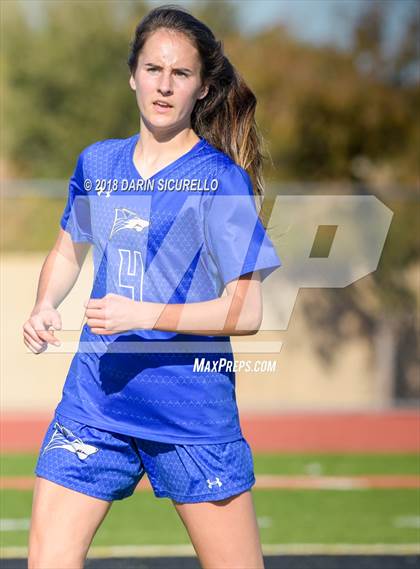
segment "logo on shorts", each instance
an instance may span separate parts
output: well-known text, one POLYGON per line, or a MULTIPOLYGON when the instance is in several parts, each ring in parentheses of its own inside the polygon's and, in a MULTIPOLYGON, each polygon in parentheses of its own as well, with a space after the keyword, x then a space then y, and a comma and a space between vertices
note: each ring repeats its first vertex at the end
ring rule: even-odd
POLYGON ((128 209, 124 208, 115 208, 115 216, 112 229, 111 231, 110 238, 119 231, 123 229, 133 229, 138 232, 140 232, 144 229, 149 226, 149 221, 141 218, 134 212, 128 209))
POLYGON ((219 477, 216 477, 214 481, 212 481, 209 479, 207 479, 207 483, 209 488, 212 489, 213 486, 216 485, 219 487, 223 486, 222 485, 222 483, 219 477))
POLYGON ((54 425, 54 432, 49 442, 44 449, 44 454, 47 450, 51 450, 57 448, 63 448, 77 455, 79 459, 84 460, 89 456, 99 451, 97 447, 84 443, 81 439, 77 437, 68 429, 56 421, 54 425))

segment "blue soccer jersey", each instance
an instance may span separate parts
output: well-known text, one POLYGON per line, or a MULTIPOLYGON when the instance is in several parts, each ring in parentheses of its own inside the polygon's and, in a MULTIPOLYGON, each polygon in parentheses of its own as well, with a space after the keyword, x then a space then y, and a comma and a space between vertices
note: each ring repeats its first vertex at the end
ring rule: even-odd
MULTIPOLYGON (((110 292, 138 301, 185 304, 211 300, 220 297, 227 282, 258 269, 263 281, 281 262, 258 216, 249 175, 229 157, 201 138, 191 150, 146 180, 141 177, 132 160, 139 133, 127 139, 114 139, 97 142, 82 151, 70 181, 68 200, 61 219, 61 227, 69 233, 75 242, 89 242, 93 245, 94 275, 91 298, 101 298, 110 292)), ((94 335, 86 323, 82 329, 78 350, 71 363, 57 410, 60 414, 92 426, 141 438, 172 443, 215 443, 232 441, 242 436, 235 394, 235 372, 224 368, 215 371, 212 362, 219 362, 221 358, 234 362, 229 336, 213 336, 139 329, 111 335, 94 335), (211 364, 198 371, 194 366, 202 357, 211 364)))

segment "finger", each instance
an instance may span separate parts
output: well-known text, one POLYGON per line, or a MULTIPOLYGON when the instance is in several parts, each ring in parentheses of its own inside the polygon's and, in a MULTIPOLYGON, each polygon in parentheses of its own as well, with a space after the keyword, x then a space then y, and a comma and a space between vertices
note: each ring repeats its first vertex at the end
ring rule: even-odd
POLYGON ((37 316, 32 318, 28 323, 32 330, 36 335, 37 337, 33 338, 37 341, 45 341, 49 343, 55 343, 59 341, 54 337, 53 331, 49 331, 48 328, 50 326, 50 322, 48 318, 42 318, 37 316))
POLYGON ((33 340, 31 336, 25 332, 24 333, 24 341, 27 346, 28 347, 33 351, 37 353, 46 348, 46 344, 40 343, 33 340))
POLYGON ((26 322, 23 327, 24 332, 26 332, 34 341, 38 343, 42 343, 43 339, 38 335, 36 331, 30 323, 31 322, 26 322))
POLYGON ((92 328, 93 327, 106 329, 106 321, 103 319, 99 319, 91 318, 87 320, 87 322, 88 326, 92 328))
POLYGON ((52 331, 51 332, 47 330, 38 330, 37 332, 39 337, 44 341, 58 346, 60 344, 59 340, 55 337, 52 331))
POLYGON ((101 308, 88 308, 85 313, 88 318, 99 318, 103 317, 104 313, 104 310, 101 308))
POLYGON ((38 350, 31 346, 29 342, 29 341, 24 338, 24 343, 27 348, 28 349, 33 353, 37 354, 38 352, 38 350))
POLYGON ((103 305, 103 298, 99 299, 89 299, 89 301, 84 305, 88 308, 95 308, 102 307, 103 305))
POLYGON ((24 340, 25 344, 29 346, 35 350, 39 350, 42 348, 43 344, 35 341, 26 333, 24 331, 23 337, 24 335, 24 340))
POLYGON ((60 344, 59 340, 55 337, 53 331, 49 331, 44 329, 35 329, 35 331, 38 337, 38 341, 44 342, 57 345, 61 345, 60 344))
POLYGON ((36 349, 34 352, 35 354, 39 354, 45 352, 47 348, 48 345, 46 344, 47 345, 43 345, 40 349, 36 349))
POLYGON ((91 328, 91 332, 95 334, 102 335, 109 335, 116 334, 116 331, 114 330, 110 331, 103 328, 91 328))

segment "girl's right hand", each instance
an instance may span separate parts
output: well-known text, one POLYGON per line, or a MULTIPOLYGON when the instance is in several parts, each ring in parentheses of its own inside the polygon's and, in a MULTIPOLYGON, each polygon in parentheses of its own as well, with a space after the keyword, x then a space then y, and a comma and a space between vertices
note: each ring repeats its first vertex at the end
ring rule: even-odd
POLYGON ((39 308, 35 307, 32 312, 29 318, 23 325, 23 331, 24 343, 33 353, 38 354, 46 350, 49 343, 58 346, 62 343, 54 336, 54 330, 60 330, 62 325, 59 312, 54 307, 47 307, 39 308), (53 327, 52 331, 49 327, 53 327))

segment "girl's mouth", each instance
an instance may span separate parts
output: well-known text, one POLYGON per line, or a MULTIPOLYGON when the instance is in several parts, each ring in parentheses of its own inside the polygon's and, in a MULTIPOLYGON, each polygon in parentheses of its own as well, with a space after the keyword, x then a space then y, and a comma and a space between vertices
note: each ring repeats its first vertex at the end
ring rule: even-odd
POLYGON ((162 101, 157 101, 153 103, 153 104, 155 108, 163 111, 164 110, 168 110, 172 108, 172 105, 167 104, 169 103, 160 102, 162 101))

